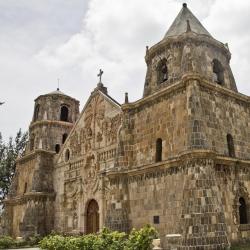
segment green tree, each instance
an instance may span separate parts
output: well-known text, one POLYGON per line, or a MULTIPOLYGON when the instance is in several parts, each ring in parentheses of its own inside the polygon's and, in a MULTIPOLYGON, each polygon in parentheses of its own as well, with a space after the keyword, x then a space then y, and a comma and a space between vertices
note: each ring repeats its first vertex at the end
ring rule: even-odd
POLYGON ((5 198, 8 193, 10 187, 11 181, 14 175, 16 167, 16 160, 18 156, 22 156, 24 153, 25 148, 28 138, 28 134, 27 132, 23 133, 20 128, 14 140, 11 136, 6 144, 3 140, 0 132, 0 203, 1 205, 4 198, 5 198))

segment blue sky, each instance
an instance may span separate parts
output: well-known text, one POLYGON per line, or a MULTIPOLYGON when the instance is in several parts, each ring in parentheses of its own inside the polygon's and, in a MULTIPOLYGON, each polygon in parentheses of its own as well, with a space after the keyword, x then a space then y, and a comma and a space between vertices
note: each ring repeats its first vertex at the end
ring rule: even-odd
MULTIPOLYGON (((57 86, 57 78, 60 78, 60 89, 67 94, 79 99, 82 107, 98 81, 97 74, 100 68, 104 69, 103 82, 108 88, 109 94, 120 102, 124 101, 124 92, 129 92, 129 99, 133 101, 141 98, 143 89, 146 69, 144 58, 146 45, 151 46, 162 39, 165 33, 182 7, 182 1, 175 0, 56 0, 0 0, 0 101, 6 102, 0 109, 0 130, 5 138, 15 134, 19 128, 27 130, 33 114, 34 99, 38 96, 55 90, 57 86)), ((250 86, 248 78, 250 63, 250 1, 244 0, 239 1, 233 0, 188 0, 187 3, 192 12, 197 16, 206 28, 216 39, 228 44, 232 55, 231 65, 239 91, 247 95, 250 95, 250 86)))

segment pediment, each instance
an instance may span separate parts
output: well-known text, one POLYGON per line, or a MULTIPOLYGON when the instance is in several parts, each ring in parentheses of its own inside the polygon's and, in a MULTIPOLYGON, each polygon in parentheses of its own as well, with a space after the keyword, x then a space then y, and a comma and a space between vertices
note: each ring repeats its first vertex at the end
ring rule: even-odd
POLYGON ((107 95, 97 90, 92 93, 82 111, 79 118, 68 137, 57 159, 57 163, 68 162, 65 158, 66 151, 68 151, 70 155, 70 159, 77 159, 84 156, 86 163, 91 162, 91 158, 96 157, 93 152, 102 148, 108 147, 117 143, 117 132, 119 127, 121 123, 121 110, 120 106, 117 102, 107 95))

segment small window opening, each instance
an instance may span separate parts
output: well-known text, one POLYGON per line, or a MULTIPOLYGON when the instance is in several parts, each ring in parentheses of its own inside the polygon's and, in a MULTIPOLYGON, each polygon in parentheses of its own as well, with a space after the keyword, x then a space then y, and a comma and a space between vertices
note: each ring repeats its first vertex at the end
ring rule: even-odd
POLYGON ((34 121, 37 121, 38 119, 40 109, 40 105, 38 103, 35 107, 34 114, 34 121))
POLYGON ((33 151, 34 150, 34 146, 35 138, 32 136, 30 139, 30 151, 33 151))
POLYGON ((158 70, 158 84, 162 84, 161 83, 168 80, 168 73, 167 60, 165 59, 163 59, 159 62, 157 72, 158 70))
POLYGON ((64 144, 68 136, 67 132, 66 134, 65 132, 62 137, 62 144, 64 144))
POLYGON ((239 210, 240 224, 248 224, 247 212, 247 208, 244 198, 240 197, 239 199, 240 207, 239 205, 239 210))
POLYGON ((221 63, 216 59, 214 59, 213 62, 213 81, 217 83, 222 85, 224 82, 224 70, 221 63))
POLYGON ((156 224, 160 224, 160 217, 158 216, 153 216, 153 223, 156 224))
POLYGON ((25 182, 24 189, 24 193, 28 192, 27 191, 27 182, 25 182))
POLYGON ((68 162, 70 158, 70 152, 68 148, 65 153, 65 161, 68 162))
POLYGON ((229 157, 235 157, 235 153, 234 144, 233 138, 231 134, 227 134, 227 139, 228 151, 229 157))
POLYGON ((162 139, 160 138, 158 138, 156 142, 156 162, 158 162, 162 161, 162 139))
POLYGON ((55 152, 58 154, 60 150, 60 144, 56 144, 55 147, 55 152))
POLYGON ((68 117, 69 111, 67 107, 66 106, 62 106, 61 108, 60 119, 62 121, 68 121, 68 117))

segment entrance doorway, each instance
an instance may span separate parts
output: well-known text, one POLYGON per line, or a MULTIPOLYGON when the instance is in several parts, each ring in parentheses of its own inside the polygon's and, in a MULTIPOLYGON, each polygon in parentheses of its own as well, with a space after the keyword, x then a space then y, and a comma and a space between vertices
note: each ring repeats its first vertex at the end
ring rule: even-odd
POLYGON ((88 234, 93 233, 97 233, 99 230, 99 208, 98 203, 94 200, 90 200, 90 201, 87 207, 86 229, 86 233, 88 234))

